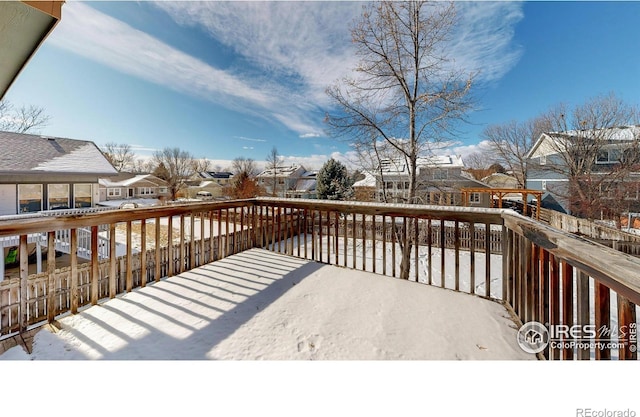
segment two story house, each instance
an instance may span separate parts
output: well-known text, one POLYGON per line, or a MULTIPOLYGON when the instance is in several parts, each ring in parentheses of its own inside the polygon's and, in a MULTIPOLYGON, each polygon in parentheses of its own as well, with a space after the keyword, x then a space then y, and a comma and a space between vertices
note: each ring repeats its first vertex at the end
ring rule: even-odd
POLYGON ((607 206, 624 206, 627 211, 640 211, 640 125, 575 131, 542 133, 526 155, 528 163, 527 188, 543 191, 542 206, 551 209, 580 216, 585 209, 585 205, 592 205, 597 199, 603 210, 607 206))
POLYGON ((267 169, 263 171, 256 176, 256 183, 265 190, 268 195, 274 195, 278 197, 286 197, 288 191, 295 190, 298 179, 304 175, 307 171, 302 165, 294 164, 288 166, 283 166, 272 169, 267 169))
MULTIPOLYGON (((417 162, 417 184, 416 198, 418 203, 425 204, 448 205, 458 205, 462 204, 461 188, 487 188, 487 185, 474 179, 470 175, 463 171, 464 164, 461 156, 455 155, 437 156, 419 158, 417 162)), ((384 159, 380 161, 380 165, 376 171, 368 173, 376 179, 377 200, 398 203, 409 203, 410 173, 410 168, 404 159, 384 159)), ((471 197, 471 201, 474 206, 488 207, 490 203, 488 196, 480 193, 471 197)))

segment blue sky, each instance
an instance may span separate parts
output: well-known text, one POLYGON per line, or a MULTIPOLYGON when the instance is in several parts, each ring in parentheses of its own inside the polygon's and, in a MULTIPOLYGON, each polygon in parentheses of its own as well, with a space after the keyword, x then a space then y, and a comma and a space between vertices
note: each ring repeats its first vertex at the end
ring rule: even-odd
MULTIPOLYGON (((62 20, 8 92, 6 99, 17 105, 43 106, 52 119, 42 134, 95 141, 100 146, 108 142, 129 143, 140 157, 166 147, 179 147, 199 158, 207 157, 225 169, 227 162, 241 155, 262 162, 274 145, 287 161, 303 163, 307 168, 319 168, 330 156, 349 161, 349 143, 325 135, 323 117, 332 106, 324 92, 326 86, 348 73, 356 63, 349 39, 349 24, 361 13, 362 2, 219 2, 151 1, 82 2, 71 0, 64 4, 62 20)), ((462 22, 449 51, 459 67, 479 72, 474 92, 478 108, 469 114, 456 143, 445 151, 464 155, 479 149, 481 131, 488 125, 530 118, 558 103, 576 104, 596 95, 612 92, 631 104, 640 104, 640 33, 636 28, 640 13, 640 2, 456 2, 462 22)))

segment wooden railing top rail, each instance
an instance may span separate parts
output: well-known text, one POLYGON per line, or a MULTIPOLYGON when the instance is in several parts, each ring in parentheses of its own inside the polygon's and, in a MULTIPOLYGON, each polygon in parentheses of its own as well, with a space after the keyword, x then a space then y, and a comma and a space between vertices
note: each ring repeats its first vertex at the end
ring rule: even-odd
POLYGON ((255 200, 233 200, 220 202, 186 203, 178 205, 171 205, 141 208, 123 209, 92 213, 74 214, 52 217, 30 217, 22 219, 13 219, 9 221, 0 221, 0 236, 7 236, 32 233, 38 233, 58 230, 78 228, 130 221, 134 221, 159 217, 175 216, 189 213, 206 212, 222 209, 255 205, 255 200))
POLYGON ((502 216, 507 227, 552 254, 558 259, 562 260, 586 273, 600 282, 636 304, 640 304, 640 259, 567 232, 561 231, 508 210, 503 212, 502 216))
POLYGON ((477 208, 450 206, 423 205, 411 204, 389 203, 353 202, 310 199, 286 199, 259 197, 255 200, 258 205, 277 206, 291 208, 341 212, 350 214, 352 213, 369 215, 402 216, 438 219, 445 220, 456 220, 468 222, 502 224, 501 215, 504 209, 477 208))

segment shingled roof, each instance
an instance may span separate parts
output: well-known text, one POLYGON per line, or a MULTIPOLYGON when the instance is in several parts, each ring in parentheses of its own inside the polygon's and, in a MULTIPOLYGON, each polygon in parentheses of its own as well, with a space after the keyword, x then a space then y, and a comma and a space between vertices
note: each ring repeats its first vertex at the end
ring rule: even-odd
POLYGON ((118 173, 94 143, 90 141, 8 132, 0 131, 0 173, 10 174, 33 173, 63 173, 111 175, 118 173))

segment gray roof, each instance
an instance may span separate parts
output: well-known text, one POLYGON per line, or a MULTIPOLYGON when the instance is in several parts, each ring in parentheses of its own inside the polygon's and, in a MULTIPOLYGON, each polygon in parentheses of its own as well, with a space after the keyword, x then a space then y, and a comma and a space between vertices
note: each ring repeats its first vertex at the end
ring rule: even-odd
POLYGON ((34 135, 0 131, 0 173, 48 173, 99 174, 116 174, 117 172, 94 143, 90 141, 34 135))

